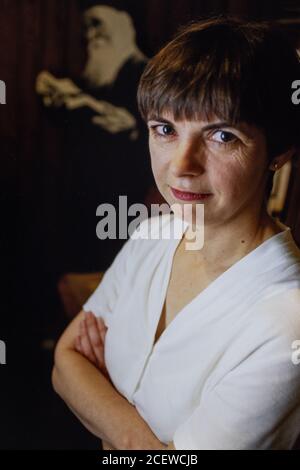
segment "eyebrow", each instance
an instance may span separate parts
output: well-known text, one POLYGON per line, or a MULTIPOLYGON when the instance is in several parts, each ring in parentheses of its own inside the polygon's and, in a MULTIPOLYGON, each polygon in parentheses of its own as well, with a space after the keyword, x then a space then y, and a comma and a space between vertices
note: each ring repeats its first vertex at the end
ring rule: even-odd
MULTIPOLYGON (((202 131, 204 131, 227 127, 228 128, 237 128, 237 126, 235 126, 231 123, 226 121, 220 121, 214 123, 208 124, 204 126, 203 125, 202 131)), ((151 117, 147 119, 147 122, 154 120, 155 121, 165 123, 172 125, 174 125, 175 124, 171 121, 161 116, 151 116, 151 117)))

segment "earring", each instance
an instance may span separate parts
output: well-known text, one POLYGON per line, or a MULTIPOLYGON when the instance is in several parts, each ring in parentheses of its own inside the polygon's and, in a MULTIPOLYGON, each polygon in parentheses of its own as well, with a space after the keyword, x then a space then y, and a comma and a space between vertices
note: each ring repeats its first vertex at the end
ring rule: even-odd
POLYGON ((278 164, 276 161, 273 165, 273 170, 276 171, 278 170, 278 164))

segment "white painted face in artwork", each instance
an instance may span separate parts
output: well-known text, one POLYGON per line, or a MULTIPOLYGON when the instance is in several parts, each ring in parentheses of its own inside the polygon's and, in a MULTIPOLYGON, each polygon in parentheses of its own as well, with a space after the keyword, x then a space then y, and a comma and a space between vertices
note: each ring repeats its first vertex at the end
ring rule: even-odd
POLYGON ((88 9, 84 14, 85 35, 87 42, 87 46, 88 60, 84 71, 83 76, 92 87, 101 86, 112 82, 121 66, 136 48, 135 37, 135 32, 131 18, 125 11, 120 11, 108 6, 100 5, 88 9))

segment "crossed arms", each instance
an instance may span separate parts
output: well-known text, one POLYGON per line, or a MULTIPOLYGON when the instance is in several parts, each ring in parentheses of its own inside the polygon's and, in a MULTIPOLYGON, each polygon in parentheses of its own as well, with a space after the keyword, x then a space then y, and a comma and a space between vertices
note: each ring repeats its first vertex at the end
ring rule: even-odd
POLYGON ((172 442, 167 446, 158 440, 148 425, 139 414, 135 407, 124 398, 114 387, 105 366, 104 355, 104 346, 106 327, 101 319, 96 319, 93 314, 87 314, 82 310, 64 332, 58 343, 55 351, 54 364, 52 375, 52 381, 54 389, 66 403, 71 410, 88 430, 103 441, 103 448, 114 450, 171 450, 175 448, 172 442))

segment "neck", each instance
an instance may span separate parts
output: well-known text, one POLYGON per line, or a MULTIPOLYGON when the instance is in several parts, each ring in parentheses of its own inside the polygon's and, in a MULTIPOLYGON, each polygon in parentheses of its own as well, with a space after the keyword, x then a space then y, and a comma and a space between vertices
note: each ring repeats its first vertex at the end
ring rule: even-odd
POLYGON ((192 262, 207 269, 220 270, 226 270, 236 262, 253 250, 266 240, 276 234, 281 232, 284 226, 277 222, 269 215, 263 206, 258 213, 253 212, 250 216, 243 214, 224 224, 204 224, 204 245, 200 250, 190 251, 185 249, 185 242, 192 240, 187 236, 191 234, 191 228, 189 227, 183 237, 181 244, 186 256, 190 256, 192 262))

